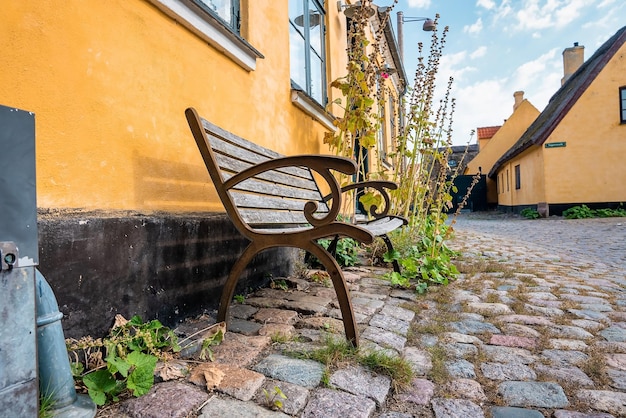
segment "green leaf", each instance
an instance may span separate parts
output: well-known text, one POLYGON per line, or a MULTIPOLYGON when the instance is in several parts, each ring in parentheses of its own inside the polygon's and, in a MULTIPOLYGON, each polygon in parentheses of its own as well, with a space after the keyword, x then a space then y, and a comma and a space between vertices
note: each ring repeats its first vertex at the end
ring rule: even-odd
POLYGON ((107 368, 112 375, 118 372, 124 377, 128 377, 128 372, 131 367, 129 363, 120 357, 116 356, 114 352, 110 352, 106 359, 107 364, 107 368))
POLYGON ((401 255, 398 251, 394 249, 393 251, 389 251, 383 255, 383 261, 387 263, 393 262, 394 261, 400 259, 401 255))
POLYGON ((108 370, 99 370, 88 374, 83 377, 83 383, 87 386, 89 395, 96 405, 104 405, 107 398, 106 394, 110 392, 115 392, 117 385, 117 381, 108 370))
POLYGON ((138 397, 147 393, 153 385, 154 379, 154 371, 157 361, 157 357, 139 352, 131 352, 126 360, 134 366, 133 371, 129 374, 127 382, 127 388, 131 391, 134 396, 138 397))

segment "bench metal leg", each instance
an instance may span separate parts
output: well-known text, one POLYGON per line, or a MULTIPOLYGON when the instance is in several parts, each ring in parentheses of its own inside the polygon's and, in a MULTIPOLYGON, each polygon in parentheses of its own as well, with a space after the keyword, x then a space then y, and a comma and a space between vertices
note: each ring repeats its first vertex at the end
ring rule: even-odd
POLYGON ((337 296, 344 325, 345 334, 347 339, 354 347, 358 347, 358 335, 355 317, 348 291, 347 285, 340 268, 334 257, 330 255, 327 251, 317 244, 312 242, 310 246, 305 249, 317 257, 325 268, 327 272, 330 276, 337 296))
MULTIPOLYGON (((356 322, 349 295, 346 283, 340 268, 335 259, 322 247, 315 243, 311 242, 302 249, 308 251, 318 258, 330 276, 337 296, 344 325, 345 334, 347 339, 354 347, 358 347, 358 338, 356 322)), ((237 282, 243 271, 248 264, 257 253, 268 248, 255 245, 252 242, 244 251, 235 263, 232 268, 223 289, 218 310, 217 321, 220 322, 227 320, 228 309, 233 297, 237 282)))
MULTIPOLYGON (((388 252, 393 252, 393 246, 391 241, 387 234, 384 234, 380 236, 383 240, 387 246, 388 252)), ((398 261, 394 259, 392 262, 393 268, 395 272, 400 273, 401 273, 401 270, 398 261)))
POLYGON ((244 251, 235 263, 232 268, 223 289, 218 310, 217 319, 218 322, 226 321, 227 317, 228 309, 234 295, 234 292, 239 278, 251 259, 262 249, 251 243, 244 251))

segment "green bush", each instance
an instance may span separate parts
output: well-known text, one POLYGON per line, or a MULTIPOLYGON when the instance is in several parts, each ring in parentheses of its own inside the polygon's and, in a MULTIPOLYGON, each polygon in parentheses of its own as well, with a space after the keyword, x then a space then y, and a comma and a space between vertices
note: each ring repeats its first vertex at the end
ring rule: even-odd
POLYGON ((580 206, 576 206, 568 209, 563 212, 563 216, 567 219, 580 219, 591 218, 595 217, 594 211, 585 205, 580 206))
POLYGON ((540 214, 535 209, 531 208, 524 208, 520 213, 520 215, 528 219, 536 219, 540 218, 540 214))
POLYGON ((563 212, 563 216, 567 219, 579 219, 599 217, 626 217, 626 210, 621 207, 616 209, 604 208, 595 210, 590 208, 583 204, 584 205, 572 207, 568 209, 563 212))

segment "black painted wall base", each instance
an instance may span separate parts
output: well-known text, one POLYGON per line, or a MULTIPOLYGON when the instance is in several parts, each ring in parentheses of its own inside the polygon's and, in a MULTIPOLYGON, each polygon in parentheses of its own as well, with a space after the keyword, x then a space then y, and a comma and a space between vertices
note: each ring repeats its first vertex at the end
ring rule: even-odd
MULTIPOLYGON (((99 337, 107 333, 118 313, 128 318, 138 314, 145 320, 159 319, 164 325, 173 327, 184 318, 216 310, 223 285, 231 266, 249 242, 234 227, 225 214, 177 214, 161 213, 148 215, 126 212, 93 212, 40 210, 38 214, 39 248, 39 269, 54 290, 61 312, 65 315, 62 322, 66 337, 78 338, 87 335, 99 337)), ((255 258, 239 281, 237 294, 265 285, 270 277, 281 277, 291 273, 299 252, 295 249, 280 248, 263 252, 255 258)))

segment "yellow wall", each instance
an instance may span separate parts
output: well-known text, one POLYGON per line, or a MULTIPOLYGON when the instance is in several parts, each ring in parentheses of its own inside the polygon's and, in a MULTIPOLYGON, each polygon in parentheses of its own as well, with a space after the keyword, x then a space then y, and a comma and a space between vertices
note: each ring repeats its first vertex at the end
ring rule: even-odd
MULTIPOLYGON (((466 174, 473 174, 478 172, 480 167, 484 174, 489 173, 495 163, 522 135, 540 113, 528 100, 523 100, 513 113, 489 141, 480 145, 480 152, 467 164, 466 174)), ((490 203, 497 203, 498 199, 495 180, 487 179, 487 201, 490 203)))
POLYGON ((619 87, 626 85, 626 43, 618 51, 563 118, 559 124, 543 144, 532 147, 500 168, 498 172, 498 181, 509 172, 510 191, 499 192, 498 203, 505 206, 535 205, 542 202, 552 204, 626 202, 626 166, 623 162, 623 158, 626 154, 626 126, 619 123, 619 87), (522 188, 515 191, 514 167, 517 163, 521 166, 522 188), (564 147, 545 148, 545 144, 564 142, 564 147))
POLYGON ((498 171, 498 181, 503 180, 498 197, 498 201, 499 205, 507 206, 534 205, 545 200, 544 173, 544 165, 540 148, 536 146, 533 146, 507 163, 498 171), (520 188, 516 190, 516 173, 515 168, 518 164, 520 167, 520 188))
MULTIPOLYGON (((71 0, 60 2, 22 1, 5 2, 0 15, 0 61, 3 67, 0 73, 0 104, 34 112, 36 116, 37 176, 38 206, 48 208, 120 209, 127 210, 222 210, 184 118, 184 109, 192 105, 205 117, 223 128, 284 154, 328 152, 322 144, 325 128, 290 102, 288 12, 285 2, 247 1, 243 15, 254 16, 242 26, 242 34, 266 58, 257 60, 257 70, 248 72, 146 1, 138 0, 71 0)), ((337 13, 336 7, 328 7, 328 32, 327 57, 330 66, 328 81, 345 73, 345 18, 337 13)), ((329 92, 331 102, 337 92, 329 92)))
POLYGON ((545 143, 566 141, 566 146, 561 148, 543 148, 546 170, 546 192, 549 203, 582 203, 626 201, 626 165, 623 160, 626 155, 626 125, 619 124, 619 87, 626 85, 626 43, 621 48, 575 104, 545 143))

